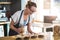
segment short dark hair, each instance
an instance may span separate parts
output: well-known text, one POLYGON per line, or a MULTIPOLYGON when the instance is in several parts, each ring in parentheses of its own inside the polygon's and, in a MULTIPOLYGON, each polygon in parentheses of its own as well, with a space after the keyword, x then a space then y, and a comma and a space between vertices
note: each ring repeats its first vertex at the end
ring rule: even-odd
POLYGON ((31 6, 37 7, 36 3, 30 1, 29 0, 26 6, 26 7, 31 8, 31 6))

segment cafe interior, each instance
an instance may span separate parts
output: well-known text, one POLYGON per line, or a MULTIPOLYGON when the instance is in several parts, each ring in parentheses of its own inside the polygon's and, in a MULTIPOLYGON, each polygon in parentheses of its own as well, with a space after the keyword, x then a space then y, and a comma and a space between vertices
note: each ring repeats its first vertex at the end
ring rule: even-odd
MULTIPOLYGON (((60 40, 60 0, 0 0, 0 40, 60 40), (31 34, 27 31, 27 27, 28 26, 24 27, 24 30, 23 28, 24 32, 17 35, 9 36, 10 25, 11 21, 11 16, 14 15, 14 14, 16 11, 25 9, 25 5, 26 5, 28 1, 35 2, 37 5, 36 12, 33 13, 35 14, 32 14, 34 18, 34 20, 32 22, 30 27, 32 31, 36 33, 37 34, 31 34)), ((14 32, 13 31, 13 33, 14 33, 14 32)))

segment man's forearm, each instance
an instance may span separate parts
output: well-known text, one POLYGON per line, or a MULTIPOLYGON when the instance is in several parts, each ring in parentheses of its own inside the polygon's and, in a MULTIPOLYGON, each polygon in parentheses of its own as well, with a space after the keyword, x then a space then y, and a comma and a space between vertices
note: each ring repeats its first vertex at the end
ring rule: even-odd
POLYGON ((28 32, 32 34, 33 33, 30 27, 30 22, 27 26, 27 28, 28 32))
POLYGON ((15 31, 17 31, 17 27, 16 29, 13 25, 9 25, 12 26, 10 28, 15 31))
POLYGON ((17 28, 14 27, 14 21, 12 20, 10 24, 10 28, 15 31, 17 31, 17 28))

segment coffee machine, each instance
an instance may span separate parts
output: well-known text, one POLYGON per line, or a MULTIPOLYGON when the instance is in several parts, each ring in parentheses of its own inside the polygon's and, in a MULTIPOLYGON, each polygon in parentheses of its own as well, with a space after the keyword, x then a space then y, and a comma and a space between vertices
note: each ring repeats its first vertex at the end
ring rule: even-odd
POLYGON ((8 18, 6 16, 6 10, 0 10, 0 21, 8 21, 8 18))

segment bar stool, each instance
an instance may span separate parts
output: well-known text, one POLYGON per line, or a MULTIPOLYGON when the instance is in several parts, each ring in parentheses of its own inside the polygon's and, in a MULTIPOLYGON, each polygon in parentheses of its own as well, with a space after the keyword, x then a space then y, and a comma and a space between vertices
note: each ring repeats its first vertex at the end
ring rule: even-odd
POLYGON ((44 36, 42 35, 38 35, 38 40, 43 40, 44 36))

